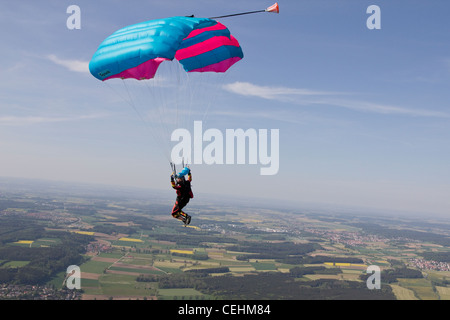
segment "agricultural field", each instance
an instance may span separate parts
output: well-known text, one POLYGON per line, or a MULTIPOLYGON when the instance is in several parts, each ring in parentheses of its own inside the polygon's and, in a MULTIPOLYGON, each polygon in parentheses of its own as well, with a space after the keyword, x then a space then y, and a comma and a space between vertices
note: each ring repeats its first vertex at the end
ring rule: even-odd
POLYGON ((32 281, 18 271, 28 268, 45 268, 40 261, 40 252, 48 256, 52 269, 36 275, 33 281, 42 281, 48 286, 64 288, 67 276, 65 270, 70 263, 80 267, 81 287, 79 298, 86 300, 201 300, 224 299, 359 299, 450 300, 450 222, 430 220, 420 221, 403 217, 393 218, 359 214, 317 212, 223 204, 189 204, 192 223, 188 228, 170 216, 170 201, 159 198, 149 199, 135 195, 129 199, 121 192, 105 195, 74 193, 59 196, 27 192, 26 194, 3 195, 0 199, 0 221, 0 279, 14 283, 32 281), (378 266, 381 271, 381 289, 371 291, 367 286, 368 266, 378 266), (60 265, 63 252, 71 253, 67 265, 60 265))
MULTIPOLYGON (((305 281, 350 281, 364 284, 364 276, 369 265, 377 265, 382 269, 389 269, 398 264, 408 265, 409 259, 418 256, 417 250, 404 250, 392 245, 385 239, 369 237, 365 240, 362 236, 354 246, 348 245, 347 240, 341 238, 347 232, 357 232, 353 229, 341 227, 337 233, 334 229, 336 225, 328 225, 320 228, 320 236, 313 235, 309 226, 308 233, 292 232, 292 225, 286 221, 284 225, 279 219, 275 222, 263 217, 258 222, 258 228, 251 229, 235 213, 232 227, 220 223, 221 227, 215 225, 210 217, 204 219, 198 218, 196 228, 186 228, 169 219, 160 219, 163 223, 150 231, 145 230, 108 240, 100 234, 93 234, 98 242, 110 242, 108 253, 102 252, 90 256, 90 260, 81 265, 84 295, 83 299, 177 299, 190 300, 209 299, 213 296, 208 292, 197 290, 195 286, 180 288, 162 288, 158 279, 174 277, 181 274, 206 274, 211 277, 243 277, 247 275, 279 273, 288 274, 295 268, 314 268, 319 269, 302 276, 305 281), (312 251, 307 253, 311 261, 289 261, 289 254, 283 258, 277 254, 272 258, 264 254, 272 255, 274 250, 282 251, 279 246, 289 242, 300 246, 315 243, 320 243, 312 251), (267 243, 266 251, 254 248, 247 243, 267 243), (222 229, 220 238, 212 230, 222 229), (139 276, 147 281, 138 281, 139 276), (173 229, 168 228, 166 224, 171 224, 173 229), (349 257, 354 260, 344 261, 349 257)), ((424 300, 449 299, 449 293, 447 285, 435 286, 430 279, 422 278, 418 279, 398 278, 394 283, 385 284, 396 299, 403 300, 419 299, 424 300)), ((448 274, 437 271, 432 274, 437 282, 446 283, 448 274)), ((310 218, 297 217, 300 223, 308 222, 314 225, 310 218)), ((416 248, 424 248, 417 243, 416 248)), ((246 213, 244 218, 249 221, 246 213)))

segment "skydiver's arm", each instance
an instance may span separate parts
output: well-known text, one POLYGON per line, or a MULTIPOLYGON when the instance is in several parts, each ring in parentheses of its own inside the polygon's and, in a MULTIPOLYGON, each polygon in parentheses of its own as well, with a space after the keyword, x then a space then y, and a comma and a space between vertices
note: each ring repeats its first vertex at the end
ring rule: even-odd
POLYGON ((172 180, 171 179, 171 184, 173 189, 178 190, 182 189, 182 186, 178 185, 172 180))

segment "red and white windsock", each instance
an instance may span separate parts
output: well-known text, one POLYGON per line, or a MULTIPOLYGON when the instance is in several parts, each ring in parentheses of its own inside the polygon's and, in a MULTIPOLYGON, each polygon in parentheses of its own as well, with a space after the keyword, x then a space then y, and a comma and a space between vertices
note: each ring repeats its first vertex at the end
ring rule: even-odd
POLYGON ((276 3, 274 4, 266 9, 265 8, 265 12, 268 12, 279 13, 279 7, 278 3, 276 3))

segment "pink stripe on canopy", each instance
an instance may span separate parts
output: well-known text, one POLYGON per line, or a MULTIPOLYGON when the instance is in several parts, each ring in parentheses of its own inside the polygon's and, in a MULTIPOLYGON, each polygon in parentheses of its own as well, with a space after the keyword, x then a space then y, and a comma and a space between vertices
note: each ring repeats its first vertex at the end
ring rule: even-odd
POLYGON ((238 47, 240 46, 237 40, 232 36, 229 38, 225 36, 217 36, 204 41, 186 48, 178 50, 176 53, 175 58, 180 61, 181 60, 202 54, 206 52, 211 51, 219 47, 224 46, 234 46, 238 47))
POLYGON ((190 34, 184 39, 183 40, 191 38, 196 36, 204 32, 212 31, 217 30, 223 30, 227 28, 222 24, 218 22, 215 25, 208 27, 196 29, 190 32, 190 34))
POLYGON ((158 58, 153 59, 149 60, 133 68, 128 69, 121 72, 115 75, 105 78, 103 81, 114 78, 120 78, 124 79, 129 78, 133 78, 138 80, 149 79, 153 78, 160 64, 161 63, 166 60, 171 60, 166 58, 158 58))

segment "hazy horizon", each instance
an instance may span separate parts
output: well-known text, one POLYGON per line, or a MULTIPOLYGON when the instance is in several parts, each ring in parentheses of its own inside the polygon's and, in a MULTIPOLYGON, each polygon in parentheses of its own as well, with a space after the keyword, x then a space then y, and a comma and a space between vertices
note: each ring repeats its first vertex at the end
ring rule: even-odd
MULTIPOLYGON (((195 196, 186 209, 188 212, 191 208, 195 211, 204 206, 214 204, 223 205, 227 208, 234 208, 241 207, 268 210, 275 210, 289 214, 314 214, 334 216, 346 215, 365 216, 383 218, 410 218, 414 219, 423 218, 450 221, 449 217, 445 215, 428 213, 419 211, 415 212, 411 211, 394 210, 389 208, 375 208, 353 205, 339 205, 331 203, 289 201, 276 199, 256 197, 248 197, 241 195, 209 193, 202 192, 198 193, 194 188, 195 196)), ((156 189, 141 187, 102 184, 87 182, 81 182, 41 179, 34 179, 10 177, 0 177, 0 193, 7 183, 9 192, 21 192, 30 188, 33 191, 46 196, 68 195, 93 197, 98 196, 116 198, 123 200, 134 200, 149 201, 149 210, 153 201, 157 200, 156 204, 167 203, 167 213, 169 217, 172 202, 175 201, 176 195, 172 188, 164 189, 156 189), (44 190, 42 186, 52 186, 51 190, 44 190)))

